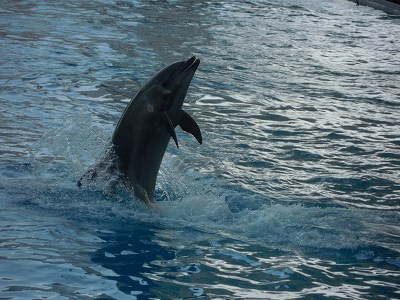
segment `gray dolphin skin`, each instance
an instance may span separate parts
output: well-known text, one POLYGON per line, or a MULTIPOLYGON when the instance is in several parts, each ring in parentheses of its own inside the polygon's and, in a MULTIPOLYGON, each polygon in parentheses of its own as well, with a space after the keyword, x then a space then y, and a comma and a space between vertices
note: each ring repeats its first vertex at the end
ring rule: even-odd
MULTIPOLYGON (((112 137, 112 145, 115 164, 124 184, 133 191, 136 197, 149 205, 153 202, 156 180, 163 157, 171 137, 179 149, 178 142, 175 132, 175 127, 179 125, 183 130, 192 134, 201 145, 202 135, 199 127, 192 117, 181 108, 183 104, 189 85, 200 62, 198 58, 192 57, 186 61, 182 61, 171 64, 160 71, 147 82, 137 93, 125 109, 116 127, 112 137)), ((96 178, 96 170, 87 172, 78 182, 78 186, 81 186, 81 182, 84 177, 96 178)))

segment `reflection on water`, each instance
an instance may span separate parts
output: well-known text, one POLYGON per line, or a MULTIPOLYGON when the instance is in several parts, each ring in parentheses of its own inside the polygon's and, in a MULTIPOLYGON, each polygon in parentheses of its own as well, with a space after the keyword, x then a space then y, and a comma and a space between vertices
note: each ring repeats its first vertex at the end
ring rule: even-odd
POLYGON ((399 235, 400 153, 399 116, 400 95, 397 85, 400 63, 398 43, 400 36, 399 20, 367 7, 358 7, 349 1, 322 2, 314 0, 265 2, 261 1, 119 1, 97 0, 58 3, 15 1, 0 4, 0 221, 0 268, 10 272, 1 275, 0 298, 99 298, 104 299, 239 298, 248 299, 349 298, 354 299, 397 298, 399 289, 399 235), (201 57, 202 62, 191 85, 185 107, 201 127, 205 141, 200 147, 184 133, 178 132, 181 148, 168 148, 159 176, 157 210, 149 212, 123 191, 112 193, 109 182, 101 182, 85 190, 76 190, 76 179, 105 151, 115 124, 128 101, 143 83, 164 65, 193 56, 201 57))

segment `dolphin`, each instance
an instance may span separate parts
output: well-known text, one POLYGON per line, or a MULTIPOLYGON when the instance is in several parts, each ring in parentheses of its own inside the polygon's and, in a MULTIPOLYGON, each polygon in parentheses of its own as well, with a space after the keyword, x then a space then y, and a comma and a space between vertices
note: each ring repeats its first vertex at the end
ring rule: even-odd
MULTIPOLYGON (((202 135, 199 127, 192 117, 182 109, 183 104, 187 91, 195 72, 199 66, 200 60, 194 56, 186 61, 175 62, 161 70, 143 85, 126 107, 114 131, 111 141, 111 154, 105 156, 105 158, 112 161, 113 167, 117 172, 125 186, 132 191, 137 198, 149 205, 154 201, 154 195, 156 180, 163 157, 171 137, 179 149, 178 142, 174 128, 179 125, 181 129, 193 135, 200 144, 202 144, 202 135)), ((77 183, 80 188, 83 178, 93 179, 97 176, 96 167, 84 174, 77 183)), ((97 167, 104 165, 100 163, 97 167)))

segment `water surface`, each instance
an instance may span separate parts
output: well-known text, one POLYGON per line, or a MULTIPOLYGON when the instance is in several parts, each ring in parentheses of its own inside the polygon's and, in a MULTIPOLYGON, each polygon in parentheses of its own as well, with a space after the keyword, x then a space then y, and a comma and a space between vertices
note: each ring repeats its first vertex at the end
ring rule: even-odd
POLYGON ((227 299, 359 299, 398 298, 400 291, 399 225, 400 173, 400 93, 397 86, 400 76, 400 20, 370 8, 357 6, 349 1, 196 1, 100 1, 46 2, 15 1, 0 4, 0 241, 0 298, 13 299, 51 298, 56 299, 227 299), (81 190, 76 187, 76 181, 106 150, 114 127, 128 101, 146 80, 165 65, 197 55, 202 61, 189 90, 185 108, 195 118, 202 130, 204 142, 201 146, 190 136, 177 129, 180 149, 171 143, 164 158, 158 180, 157 209, 150 211, 122 189, 113 190, 106 178, 81 190))

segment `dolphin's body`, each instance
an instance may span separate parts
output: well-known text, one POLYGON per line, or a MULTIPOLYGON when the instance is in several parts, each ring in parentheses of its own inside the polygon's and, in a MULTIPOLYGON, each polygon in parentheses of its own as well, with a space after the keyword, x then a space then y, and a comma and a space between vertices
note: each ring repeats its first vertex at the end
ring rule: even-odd
MULTIPOLYGON (((165 152, 171 136, 178 147, 178 141, 174 130, 177 125, 194 136, 201 145, 202 141, 201 130, 189 114, 181 109, 190 83, 200 62, 196 57, 192 57, 188 60, 173 63, 160 71, 141 88, 127 106, 116 127, 112 137, 112 146, 115 157, 115 165, 122 176, 122 180, 127 187, 133 190, 136 197, 148 204, 153 201, 157 175, 165 152)), ((85 173, 78 183, 80 187, 82 179, 88 176, 92 178, 96 177, 96 170, 85 173)))

